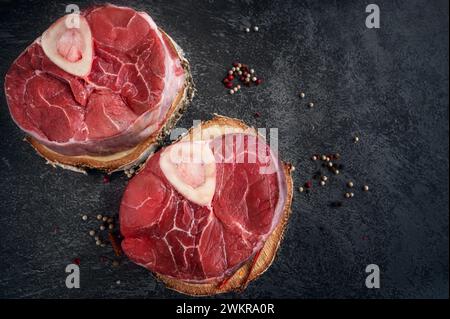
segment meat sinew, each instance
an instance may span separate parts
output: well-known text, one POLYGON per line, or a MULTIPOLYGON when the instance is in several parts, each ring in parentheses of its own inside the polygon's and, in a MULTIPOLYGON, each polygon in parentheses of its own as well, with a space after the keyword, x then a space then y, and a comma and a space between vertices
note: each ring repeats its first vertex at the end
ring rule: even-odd
POLYGON ((287 191, 288 186, 282 164, 263 138, 252 131, 236 131, 229 133, 219 132, 215 129, 205 133, 206 139, 191 141, 186 137, 178 142, 155 153, 147 162, 144 169, 137 174, 129 183, 123 196, 120 211, 120 224, 123 237, 122 247, 131 260, 158 274, 186 282, 199 284, 217 282, 231 276, 241 266, 252 258, 262 247, 280 221, 288 201, 287 191))
POLYGON ((6 75, 5 84, 6 97, 12 117, 19 127, 35 140, 50 150, 66 156, 106 156, 132 148, 150 137, 158 135, 174 113, 181 101, 190 80, 181 52, 172 39, 159 29, 148 14, 125 7, 106 5, 91 8, 78 15, 78 27, 71 26, 68 22, 73 16, 65 16, 58 20, 39 38, 30 45, 14 62, 6 75))

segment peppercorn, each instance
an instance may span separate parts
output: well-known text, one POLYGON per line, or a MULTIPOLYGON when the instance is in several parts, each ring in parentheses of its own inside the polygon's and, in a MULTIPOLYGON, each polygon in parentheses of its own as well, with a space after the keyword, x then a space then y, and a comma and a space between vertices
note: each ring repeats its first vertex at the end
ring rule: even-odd
POLYGON ((367 192, 368 190, 369 192, 369 186, 368 185, 364 185, 363 188, 363 190, 367 192))
POLYGON ((351 181, 350 180, 347 184, 348 187, 352 188, 354 185, 355 184, 351 181))
POLYGON ((80 259, 79 258, 75 258, 72 260, 74 264, 79 265, 80 265, 80 259))

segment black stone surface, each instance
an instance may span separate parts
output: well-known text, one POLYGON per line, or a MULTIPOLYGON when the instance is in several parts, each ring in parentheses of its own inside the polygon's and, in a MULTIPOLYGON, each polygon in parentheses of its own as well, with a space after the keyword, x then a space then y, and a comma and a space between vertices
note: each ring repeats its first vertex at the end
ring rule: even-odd
MULTIPOLYGON (((365 28, 365 8, 369 1, 179 1, 126 1, 127 5, 149 12, 158 24, 171 35, 186 52, 198 90, 197 96, 178 126, 190 127, 194 119, 208 119, 215 113, 241 118, 251 125, 279 129, 279 149, 284 160, 292 162, 298 168, 294 173, 295 185, 300 187, 317 169, 309 158, 313 153, 340 152, 345 169, 324 188, 316 187, 308 195, 295 192, 292 217, 279 253, 271 268, 243 292, 223 295, 228 298, 423 298, 448 298, 448 1, 376 1, 381 10, 381 29, 365 28), (227 67, 236 59, 254 67, 266 82, 259 87, 247 89, 232 96, 227 93, 220 82, 227 67), (381 272, 381 288, 369 290, 365 286, 365 266, 372 263, 379 265, 381 272), (331 208, 330 201, 341 199, 348 179, 356 181, 355 198, 344 201, 343 207, 331 208), (242 27, 258 24, 260 32, 244 33, 242 27), (360 192, 362 183, 370 185, 370 193, 360 192), (297 98, 300 91, 307 92, 304 101, 297 98), (361 136, 358 145, 351 142, 354 135, 361 136), (312 100, 316 106, 310 109, 306 106, 312 100), (254 118, 254 112, 261 112, 261 118, 254 118)), ((102 262, 100 256, 113 257, 111 248, 97 248, 87 233, 96 224, 92 219, 98 213, 116 213, 126 181, 125 175, 114 174, 110 184, 102 184, 102 174, 92 173, 86 176, 46 165, 22 139, 24 135, 10 118, 3 91, 0 92, 0 298, 74 298, 183 297, 155 280, 148 271, 125 261, 116 269, 102 262), (81 288, 68 290, 65 286, 65 267, 75 258, 80 258, 81 288), (81 220, 82 213, 91 217, 87 223, 81 220)), ((84 9, 90 1, 0 1, 0 71, 2 80, 11 62, 57 18, 63 14, 67 3, 77 3, 84 9)))

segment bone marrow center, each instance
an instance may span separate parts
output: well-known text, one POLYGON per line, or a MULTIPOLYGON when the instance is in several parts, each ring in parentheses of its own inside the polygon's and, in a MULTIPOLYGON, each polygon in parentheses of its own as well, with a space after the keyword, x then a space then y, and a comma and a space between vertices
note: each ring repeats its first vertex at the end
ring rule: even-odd
POLYGON ((66 60, 73 63, 78 61, 82 59, 82 53, 84 49, 84 42, 81 34, 79 30, 75 28, 65 30, 62 34, 57 41, 57 52, 66 60))
POLYGON ((203 142, 181 142, 168 147, 162 152, 159 163, 162 171, 169 182, 173 185, 176 190, 191 201, 199 205, 204 206, 210 205, 215 191, 216 175, 216 165, 214 156, 208 144, 203 142))
POLYGON ((176 165, 177 173, 184 182, 194 188, 194 189, 205 183, 205 178, 204 165, 201 163, 180 163, 176 165))

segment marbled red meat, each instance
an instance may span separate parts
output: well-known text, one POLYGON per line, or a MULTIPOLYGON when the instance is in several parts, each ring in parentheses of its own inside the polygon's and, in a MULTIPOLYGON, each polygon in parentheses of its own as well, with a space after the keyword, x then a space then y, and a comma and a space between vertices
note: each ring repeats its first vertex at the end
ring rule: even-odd
POLYGON ((200 206, 190 201, 176 190, 166 177, 160 166, 160 157, 164 149, 153 155, 146 164, 145 168, 130 181, 125 191, 120 208, 120 224, 123 237, 122 247, 126 254, 135 262, 157 273, 185 281, 201 283, 221 279, 230 275, 262 248, 265 241, 279 222, 286 199, 286 181, 279 161, 263 139, 242 133, 220 135, 207 143, 215 156, 216 178, 214 194, 210 205, 200 206), (253 145, 259 145, 262 156, 255 156, 253 145), (245 141, 238 148, 236 140, 245 141))
MULTIPOLYGON (((167 119, 168 111, 184 84, 185 76, 177 51, 148 15, 129 8, 106 5, 91 8, 81 13, 88 23, 93 37, 93 57, 91 70, 87 76, 79 77, 66 72, 51 61, 44 52, 40 37, 24 51, 10 67, 5 80, 5 91, 10 111, 14 120, 21 129, 52 150, 65 155, 107 155, 133 147, 159 130, 167 119)), ((71 50, 71 42, 64 38, 57 50, 67 53, 70 59, 77 60, 79 52, 71 50)))

